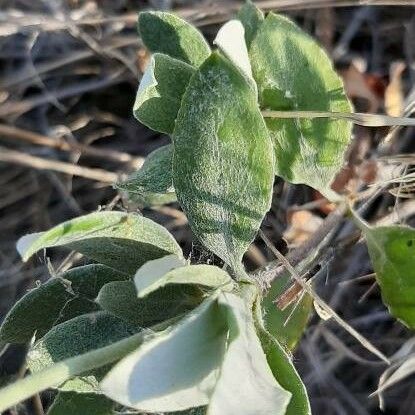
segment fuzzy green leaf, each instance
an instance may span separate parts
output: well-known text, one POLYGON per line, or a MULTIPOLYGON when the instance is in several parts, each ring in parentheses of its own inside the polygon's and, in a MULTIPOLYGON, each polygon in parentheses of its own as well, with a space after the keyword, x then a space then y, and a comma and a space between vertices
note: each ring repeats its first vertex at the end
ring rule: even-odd
MULTIPOLYGON (((223 290, 231 291, 234 286, 232 278, 224 271, 218 267, 204 264, 175 267, 169 270, 165 267, 166 272, 152 272, 152 269, 144 269, 149 263, 140 268, 135 277, 135 283, 139 298, 143 298, 161 288, 173 284, 173 285, 194 284, 204 286, 213 289, 221 288, 223 290)), ((170 258, 171 256, 152 261, 153 269, 157 267, 157 263, 170 258)))
MULTIPOLYGON (((50 366, 55 363, 105 346, 134 334, 140 330, 135 325, 129 324, 106 312, 100 311, 93 313, 85 314, 53 327, 32 349, 29 353, 28 362, 28 366, 32 372, 37 372, 50 366)), ((65 382, 65 384, 60 386, 60 389, 65 391, 88 392, 100 392, 98 382, 108 370, 108 368, 101 368, 92 372, 65 382)))
POLYGON ((262 301, 262 306, 264 313, 264 324, 267 331, 275 337, 279 343, 289 350, 293 350, 302 336, 313 309, 313 302, 310 294, 304 293, 300 299, 281 311, 274 302, 277 297, 284 292, 290 279, 289 275, 284 276, 274 280, 266 295, 262 301))
POLYGON ((41 249, 58 246, 64 246, 80 252, 91 259, 118 270, 132 275, 143 264, 149 260, 158 258, 171 253, 182 255, 181 250, 171 234, 165 228, 149 219, 130 213, 103 211, 79 217, 56 226, 48 231, 38 234, 29 234, 19 240, 17 248, 24 261, 28 260, 32 255, 41 249))
POLYGON ((247 0, 241 8, 238 13, 238 18, 244 26, 245 32, 245 40, 248 48, 248 50, 260 26, 264 20, 264 15, 262 11, 254 5, 252 1, 247 0))
POLYGON ((189 286, 167 286, 141 299, 137 298, 137 291, 132 281, 120 281, 107 284, 101 290, 96 301, 103 309, 128 322, 133 323, 142 327, 147 327, 174 317, 189 311, 198 305, 202 300, 202 292, 195 287, 189 286))
POLYGON ((277 382, 286 390, 290 392, 292 396, 286 411, 285 415, 311 415, 311 409, 306 389, 291 360, 289 356, 275 338, 268 333, 264 328, 259 304, 257 303, 254 310, 255 316, 254 315, 257 333, 270 368, 277 382))
POLYGON ((123 182, 117 183, 116 187, 126 192, 131 199, 145 205, 155 205, 159 201, 163 204, 172 202, 176 200, 176 196, 174 192, 172 178, 172 163, 173 149, 172 145, 167 145, 157 149, 148 155, 142 167, 137 171, 130 175, 128 179, 123 182))
POLYGON ((147 12, 140 12, 138 20, 138 30, 142 40, 146 47, 153 53, 159 52, 180 60, 195 66, 199 66, 210 54, 210 48, 203 36, 195 27, 177 16, 166 12, 149 11, 147 12))
POLYGON ((82 314, 95 311, 99 308, 93 301, 103 285, 112 281, 126 279, 125 275, 105 266, 97 264, 93 264, 75 268, 56 277, 52 278, 42 285, 28 292, 17 302, 5 318, 0 329, 0 343, 27 343, 35 333, 39 340, 52 326, 82 314))
POLYGON ((180 107, 181 99, 192 75, 194 74, 195 70, 192 66, 167 55, 157 53, 152 56, 149 64, 141 80, 137 93, 133 109, 134 115, 139 121, 153 130, 169 134, 173 132, 176 117, 180 107))
MULTIPOLYGON (((345 94, 342 81, 336 73, 328 56, 318 44, 291 21, 284 17, 270 13, 260 27, 251 45, 250 56, 254 77, 258 85, 261 107, 274 110, 351 112, 352 108, 345 94)), ((277 119, 267 118, 266 120, 274 146, 276 169, 276 174, 293 183, 304 183, 318 190, 330 198, 336 197, 330 186, 335 175, 343 165, 345 152, 350 141, 352 124, 344 120, 324 119, 277 119)))
POLYGON ((204 63, 191 80, 182 101, 173 136, 174 151, 173 164, 173 181, 179 201, 187 216, 193 231, 199 240, 209 249, 224 260, 234 268, 238 268, 243 254, 253 239, 270 205, 274 172, 274 163, 272 147, 265 124, 258 108, 255 89, 232 63, 218 53, 214 53, 204 63))
POLYGON ((251 311, 242 298, 230 293, 222 293, 219 300, 228 310, 227 316, 229 328, 229 334, 227 351, 220 370, 220 375, 208 407, 207 415, 232 415, 236 414, 243 415, 285 415, 287 406, 290 400, 290 393, 283 389, 276 381, 269 367, 256 332, 251 311))
POLYGON ((390 226, 386 227, 366 227, 363 229, 367 242, 369 252, 378 283, 381 289, 382 299, 389 309, 391 314, 412 329, 415 328, 415 229, 403 226, 390 226))
POLYGON ((132 353, 117 364, 101 382, 101 386, 106 395, 124 405, 145 412, 159 412, 183 410, 207 404, 218 374, 225 349, 227 331, 222 310, 214 297, 207 300, 176 325, 160 333, 150 336, 137 351, 132 353))
POLYGON ((116 412, 113 411, 114 403, 104 396, 94 394, 70 392, 59 392, 47 413, 47 415, 79 415, 83 414, 92 415, 112 415, 116 412))

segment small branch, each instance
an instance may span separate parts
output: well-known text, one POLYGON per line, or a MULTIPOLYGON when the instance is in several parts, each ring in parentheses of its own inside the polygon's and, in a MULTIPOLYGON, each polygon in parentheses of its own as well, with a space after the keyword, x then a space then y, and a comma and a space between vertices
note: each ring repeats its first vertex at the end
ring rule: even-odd
POLYGON ((69 163, 53 160, 46 159, 26 154, 26 153, 8 149, 0 146, 0 162, 16 164, 25 166, 41 170, 49 170, 89 179, 108 184, 113 184, 119 179, 119 175, 102 169, 85 167, 69 163))
POLYGON ((262 111, 262 115, 266 118, 272 118, 293 119, 306 118, 310 119, 317 118, 329 118, 346 120, 362 126, 371 127, 398 126, 415 126, 415 118, 395 117, 384 115, 361 113, 348 113, 334 112, 312 111, 275 111, 268 110, 262 111))
POLYGON ((342 327, 354 337, 361 345, 388 364, 390 364, 389 359, 363 336, 347 323, 315 292, 311 286, 304 281, 292 265, 274 246, 262 231, 260 231, 261 236, 268 247, 291 275, 294 280, 311 296, 316 303, 342 327))
POLYGON ((38 145, 49 147, 68 152, 74 151, 95 157, 101 158, 123 163, 132 163, 135 167, 139 167, 143 164, 144 160, 143 158, 134 157, 127 153, 121 152, 114 150, 110 150, 92 147, 91 146, 69 142, 65 140, 53 138, 30 131, 24 130, 16 127, 0 124, 0 135, 3 135, 26 142, 38 145))

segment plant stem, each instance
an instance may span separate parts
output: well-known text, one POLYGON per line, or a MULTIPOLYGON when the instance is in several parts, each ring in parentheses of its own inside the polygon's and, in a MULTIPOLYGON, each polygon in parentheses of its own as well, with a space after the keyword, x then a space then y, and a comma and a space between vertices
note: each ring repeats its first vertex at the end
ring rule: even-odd
POLYGON ((287 119, 310 118, 308 119, 317 118, 329 118, 340 119, 350 121, 356 124, 369 127, 398 126, 415 126, 415 119, 403 117, 393 117, 384 115, 364 113, 349 113, 335 112, 313 111, 280 111, 266 110, 261 112, 265 119, 266 118, 278 118, 287 119))
POLYGON ((57 386, 61 384, 70 378, 85 372, 118 360, 134 350, 142 343, 144 336, 148 334, 150 330, 146 330, 102 348, 71 358, 62 361, 46 369, 28 376, 0 390, 0 413, 26 399, 46 389, 57 386))

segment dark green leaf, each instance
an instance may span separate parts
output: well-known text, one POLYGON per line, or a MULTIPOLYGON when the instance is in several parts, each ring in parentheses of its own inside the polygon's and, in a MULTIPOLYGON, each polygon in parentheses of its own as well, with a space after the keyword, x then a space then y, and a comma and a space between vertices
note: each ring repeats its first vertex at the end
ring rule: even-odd
POLYGON ((143 12, 139 14, 138 25, 138 30, 142 40, 146 47, 153 53, 160 52, 195 66, 199 66, 210 54, 210 48, 203 36, 195 27, 173 14, 162 12, 151 11, 153 12, 143 12))
POLYGON ((75 250, 96 261, 128 274, 133 274, 143 264, 149 260, 154 259, 173 253, 182 256, 181 250, 171 234, 165 228, 149 219, 130 213, 103 211, 79 217, 56 226, 48 231, 38 234, 27 235, 19 240, 17 248, 25 262, 35 253, 44 248, 59 246, 66 246, 71 249, 75 250))
POLYGON ((202 300, 202 292, 195 287, 183 285, 179 286, 167 286, 141 299, 137 298, 137 291, 133 282, 129 281, 120 281, 107 284, 101 290, 97 299, 98 304, 105 310, 124 320, 143 327, 147 327, 174 317, 189 311, 199 304, 202 300))
POLYGON ((70 392, 59 392, 46 415, 112 415, 116 412, 113 411, 114 403, 104 396, 95 394, 70 392))
POLYGON ((284 276, 274 280, 268 292, 262 301, 262 306, 264 314, 264 323, 265 327, 269 333, 276 338, 278 342, 289 350, 293 350, 300 339, 303 333, 313 309, 313 302, 311 296, 303 292, 302 297, 281 311, 274 302, 277 297, 284 292, 290 279, 289 274, 284 276))
POLYGON ((311 411, 307 391, 290 358, 278 341, 264 329, 262 320, 261 311, 258 303, 255 308, 255 314, 257 333, 259 337, 270 368, 276 380, 281 386, 292 394, 292 396, 285 415, 311 415, 311 411))
POLYGON ((117 187, 127 192, 131 199, 146 204, 154 204, 155 201, 160 200, 164 203, 169 203, 176 200, 176 196, 174 192, 172 178, 172 161, 173 149, 172 145, 166 145, 154 151, 148 155, 142 167, 136 172, 131 175, 126 181, 118 183, 117 187))
POLYGON ((380 286, 383 300, 388 307, 392 315, 411 328, 415 328, 415 230, 411 228, 403 226, 390 226, 386 227, 367 227, 363 228, 377 280, 380 286))
POLYGON ((93 302, 102 286, 111 281, 126 279, 125 274, 119 273, 108 267, 97 264, 92 264, 87 266, 77 267, 49 280, 44 284, 30 291, 17 302, 5 318, 0 329, 0 343, 24 343, 29 341, 35 332, 38 340, 53 326, 81 314, 97 310, 99 306, 93 302))
POLYGON ((272 147, 265 124, 258 108, 255 89, 239 71, 228 60, 217 53, 213 53, 200 68, 196 75, 192 78, 184 96, 174 132, 173 182, 179 200, 188 218, 193 231, 202 243, 234 268, 238 268, 242 256, 254 237, 266 212, 270 205, 274 172, 274 164, 272 147))
POLYGON ((238 18, 242 23, 244 27, 245 31, 245 40, 248 48, 248 50, 260 26, 264 20, 264 15, 262 11, 254 5, 253 1, 247 0, 241 8, 238 13, 238 18))
MULTIPOLYGON (((134 334, 140 330, 135 325, 129 324, 118 318, 106 312, 101 311, 80 316, 53 327, 33 348, 29 354, 28 365, 31 371, 37 372, 55 363, 105 346, 134 334)), ((98 381, 110 368, 100 368, 84 375, 73 379, 60 386, 60 390, 83 392, 99 392, 98 381)))
MULTIPOLYGON (((335 72, 329 58, 320 46, 291 21, 284 17, 270 13, 260 27, 251 45, 250 55, 254 78, 258 85, 261 107, 274 110, 351 112, 352 108, 346 96, 341 79, 335 72)), ((352 124, 346 120, 323 119, 266 119, 275 150, 276 174, 293 183, 304 183, 315 188, 329 197, 336 197, 330 186, 335 175, 343 165, 345 152, 350 141, 352 124)))
POLYGON ((192 75, 194 74, 195 70, 192 66, 167 55, 157 53, 152 56, 149 64, 141 80, 138 90, 133 110, 135 116, 139 121, 153 130, 169 134, 173 132, 176 117, 180 107, 181 99, 192 75))

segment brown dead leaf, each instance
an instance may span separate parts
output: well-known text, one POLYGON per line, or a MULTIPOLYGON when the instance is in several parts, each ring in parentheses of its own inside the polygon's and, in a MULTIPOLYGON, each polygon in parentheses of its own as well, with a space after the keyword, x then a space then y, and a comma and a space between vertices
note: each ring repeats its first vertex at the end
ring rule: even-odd
POLYGON ((307 210, 300 210, 292 212, 289 216, 289 223, 290 225, 283 235, 284 239, 292 246, 297 246, 305 241, 322 225, 323 219, 307 210))

